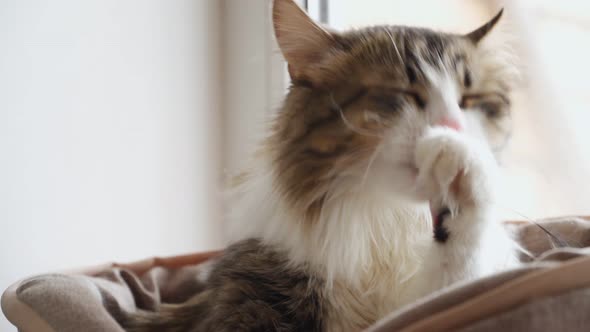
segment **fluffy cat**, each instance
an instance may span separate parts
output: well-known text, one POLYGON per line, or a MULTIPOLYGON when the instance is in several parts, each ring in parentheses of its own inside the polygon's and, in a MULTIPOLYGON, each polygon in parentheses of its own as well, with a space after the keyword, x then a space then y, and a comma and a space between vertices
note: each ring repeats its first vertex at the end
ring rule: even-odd
POLYGON ((501 17, 502 11, 487 23, 467 35, 447 34, 426 29, 396 26, 378 26, 345 32, 332 32, 316 24, 292 0, 274 0, 273 17, 276 39, 288 64, 293 85, 250 167, 236 182, 232 197, 230 224, 234 242, 221 256, 212 262, 201 293, 180 305, 165 305, 156 312, 141 311, 120 319, 123 326, 131 331, 347 331, 364 329, 391 311, 454 282, 476 278, 516 265, 515 244, 494 217, 497 169, 493 148, 506 138, 513 71, 501 49, 488 47, 483 40, 501 17))

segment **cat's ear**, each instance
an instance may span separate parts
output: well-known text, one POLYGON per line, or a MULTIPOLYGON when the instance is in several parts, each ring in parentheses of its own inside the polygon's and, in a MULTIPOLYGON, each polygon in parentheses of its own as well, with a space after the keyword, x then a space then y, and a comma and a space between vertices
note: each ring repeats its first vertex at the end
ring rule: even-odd
POLYGON ((311 65, 320 61, 325 57, 331 48, 335 46, 336 42, 333 35, 316 23, 292 0, 273 0, 273 23, 276 39, 283 55, 288 63, 289 72, 293 80, 312 80, 313 72, 311 65))
POLYGON ((502 16, 503 12, 503 7, 494 17, 482 26, 471 32, 466 35, 465 36, 475 44, 479 43, 479 41, 483 39, 493 28, 495 26, 502 16))

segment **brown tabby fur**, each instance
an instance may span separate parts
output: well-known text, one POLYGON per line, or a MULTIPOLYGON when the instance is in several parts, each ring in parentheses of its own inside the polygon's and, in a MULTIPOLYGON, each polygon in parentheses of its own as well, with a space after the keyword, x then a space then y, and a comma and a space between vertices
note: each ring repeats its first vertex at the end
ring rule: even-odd
MULTIPOLYGON (((379 134, 391 127, 399 111, 409 104, 422 108, 425 101, 425 80, 418 58, 433 66, 445 64, 462 84, 464 99, 458 102, 486 115, 490 135, 505 136, 510 83, 500 69, 502 65, 491 54, 479 50, 476 44, 482 36, 478 33, 466 36, 435 32, 427 29, 393 26, 378 26, 341 33, 332 33, 324 41, 328 48, 317 52, 314 57, 304 59, 308 64, 306 70, 292 66, 293 84, 264 144, 263 153, 271 156, 279 192, 305 223, 313 223, 317 218, 330 185, 341 172, 360 160, 367 160, 379 143, 379 134)), ((157 312, 142 311, 127 315, 120 322, 129 331, 143 332, 206 331, 323 331, 331 308, 325 300, 324 280, 302 267, 291 267, 286 254, 276 248, 265 246, 255 238, 231 245, 214 264, 204 291, 182 305, 164 306, 157 312)))
POLYGON ((237 331, 323 331, 322 319, 325 313, 322 296, 322 281, 311 277, 302 269, 294 269, 287 266, 286 256, 274 249, 263 245, 257 240, 252 239, 240 242, 228 247, 223 256, 215 262, 203 291, 193 298, 180 305, 163 305, 156 315, 146 311, 123 317, 121 323, 127 331, 148 332, 237 331))

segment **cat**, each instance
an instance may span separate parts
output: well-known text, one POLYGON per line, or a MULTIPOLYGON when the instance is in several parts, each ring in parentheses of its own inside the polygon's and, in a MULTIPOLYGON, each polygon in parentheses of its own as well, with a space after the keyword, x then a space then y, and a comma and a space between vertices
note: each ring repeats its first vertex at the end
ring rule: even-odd
POLYGON ((130 331, 353 331, 366 328, 392 311, 455 282, 481 277, 517 265, 516 245, 496 219, 498 168, 494 148, 508 136, 511 93, 516 72, 502 49, 489 46, 484 40, 502 16, 502 10, 485 25, 465 35, 436 32, 430 29, 396 26, 377 26, 344 32, 330 31, 314 22, 291 0, 273 0, 273 20, 276 39, 289 68, 292 86, 247 171, 237 178, 232 191, 230 225, 233 243, 209 265, 203 291, 183 304, 163 305, 157 312, 141 311, 124 316, 120 324, 130 331))

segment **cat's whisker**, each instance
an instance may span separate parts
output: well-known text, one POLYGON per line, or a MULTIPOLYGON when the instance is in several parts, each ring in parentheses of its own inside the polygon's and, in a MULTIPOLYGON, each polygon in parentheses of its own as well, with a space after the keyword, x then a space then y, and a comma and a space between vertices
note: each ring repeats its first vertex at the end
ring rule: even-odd
POLYGON ((401 54, 391 33, 387 28, 384 28, 385 33, 388 35, 396 52, 401 63, 401 64, 405 66, 405 62, 401 54))
POLYGON ((505 206, 496 203, 495 205, 499 208, 506 210, 519 216, 523 218, 527 222, 535 225, 541 229, 550 238, 553 248, 566 247, 571 247, 573 243, 568 243, 568 242, 560 238, 545 227, 539 224, 536 220, 525 215, 512 208, 505 206))
POLYGON ((337 177, 342 175, 342 169, 346 168, 358 162, 358 160, 362 160, 366 155, 375 151, 376 150, 364 147, 363 147, 352 150, 342 157, 335 163, 331 169, 331 171, 326 174, 326 178, 332 178, 337 177))
POLYGON ((364 187, 366 183, 370 169, 377 157, 381 151, 383 146, 383 144, 379 144, 375 149, 370 158, 367 166, 363 175, 361 183, 361 187, 364 187))

